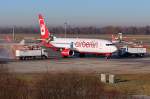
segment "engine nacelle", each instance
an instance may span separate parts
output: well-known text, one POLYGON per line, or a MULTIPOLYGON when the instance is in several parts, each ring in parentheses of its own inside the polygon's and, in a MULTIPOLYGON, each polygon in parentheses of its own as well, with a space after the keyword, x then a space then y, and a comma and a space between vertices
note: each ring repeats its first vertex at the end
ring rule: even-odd
POLYGON ((73 56, 74 55, 74 51, 73 51, 69 49, 64 49, 61 51, 61 55, 64 57, 73 56))

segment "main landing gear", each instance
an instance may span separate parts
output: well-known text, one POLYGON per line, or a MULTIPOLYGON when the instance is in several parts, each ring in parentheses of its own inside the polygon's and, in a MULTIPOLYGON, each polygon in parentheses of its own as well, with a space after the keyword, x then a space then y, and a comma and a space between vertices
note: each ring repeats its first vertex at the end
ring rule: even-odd
POLYGON ((105 59, 110 59, 112 55, 111 53, 106 53, 105 55, 105 59))

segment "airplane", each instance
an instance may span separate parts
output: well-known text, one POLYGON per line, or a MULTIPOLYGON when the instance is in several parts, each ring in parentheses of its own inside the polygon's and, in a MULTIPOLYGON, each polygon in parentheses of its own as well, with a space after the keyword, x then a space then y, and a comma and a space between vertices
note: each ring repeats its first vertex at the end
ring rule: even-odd
POLYGON ((22 45, 26 45, 25 44, 23 40, 19 42, 16 42, 9 37, 7 34, 6 37, 4 39, 0 39, 0 63, 3 63, 4 61, 4 63, 9 61, 13 59, 14 57, 15 50, 16 48, 20 48, 24 46, 22 45))
MULTIPOLYGON (((122 44, 125 45, 135 45, 133 46, 138 45, 136 43, 138 42, 134 42, 137 40, 135 39, 130 39, 126 36, 122 36, 124 35, 122 33, 118 33, 118 35, 116 36, 112 35, 112 43, 116 45, 122 44)), ((140 43, 142 44, 141 41, 140 43)), ((141 46, 142 46, 142 45, 141 44, 141 46)))
POLYGON ((124 37, 122 33, 118 33, 118 35, 116 36, 112 35, 112 43, 115 43, 113 44, 118 43, 128 42, 128 39, 125 35, 124 37))
POLYGON ((7 35, 6 36, 4 39, 0 39, 0 63, 5 62, 7 62, 13 59, 14 59, 15 55, 16 48, 17 49, 22 49, 25 50, 23 49, 28 48, 34 46, 40 46, 37 44, 32 42, 30 43, 26 42, 26 39, 24 39, 19 42, 17 42, 13 40, 7 35))
POLYGON ((108 58, 109 57, 113 55, 111 54, 117 51, 117 47, 110 41, 102 39, 95 39, 79 38, 58 38, 52 35, 52 33, 50 33, 44 21, 43 15, 39 14, 39 23, 40 27, 41 35, 42 44, 47 47, 50 48, 51 48, 56 51, 60 51, 60 52, 63 58, 64 57, 68 57, 73 56, 76 54, 74 53, 79 53, 80 58, 81 57, 85 56, 85 54, 92 54, 99 55, 103 55, 108 58))

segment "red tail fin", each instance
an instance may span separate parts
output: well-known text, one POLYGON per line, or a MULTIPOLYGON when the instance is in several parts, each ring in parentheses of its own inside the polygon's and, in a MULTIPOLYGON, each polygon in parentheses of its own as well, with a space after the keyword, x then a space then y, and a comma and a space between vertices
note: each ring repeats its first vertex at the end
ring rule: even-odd
POLYGON ((51 35, 49 31, 48 32, 48 28, 47 28, 45 23, 44 20, 44 19, 40 13, 39 15, 39 21, 41 33, 41 38, 42 40, 41 45, 44 45, 46 47, 54 49, 52 50, 56 50, 56 48, 48 41, 51 40, 50 34, 51 35))
POLYGON ((39 15, 39 21, 41 33, 41 39, 48 39, 50 34, 47 27, 46 28, 46 23, 45 25, 44 19, 40 13, 39 15))

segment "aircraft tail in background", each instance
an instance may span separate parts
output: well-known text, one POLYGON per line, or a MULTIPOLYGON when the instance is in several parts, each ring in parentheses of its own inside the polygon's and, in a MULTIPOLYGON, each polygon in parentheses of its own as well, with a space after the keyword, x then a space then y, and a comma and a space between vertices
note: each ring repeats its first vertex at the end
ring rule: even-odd
POLYGON ((11 41, 12 43, 12 39, 8 36, 5 37, 6 42, 10 43, 11 41))

